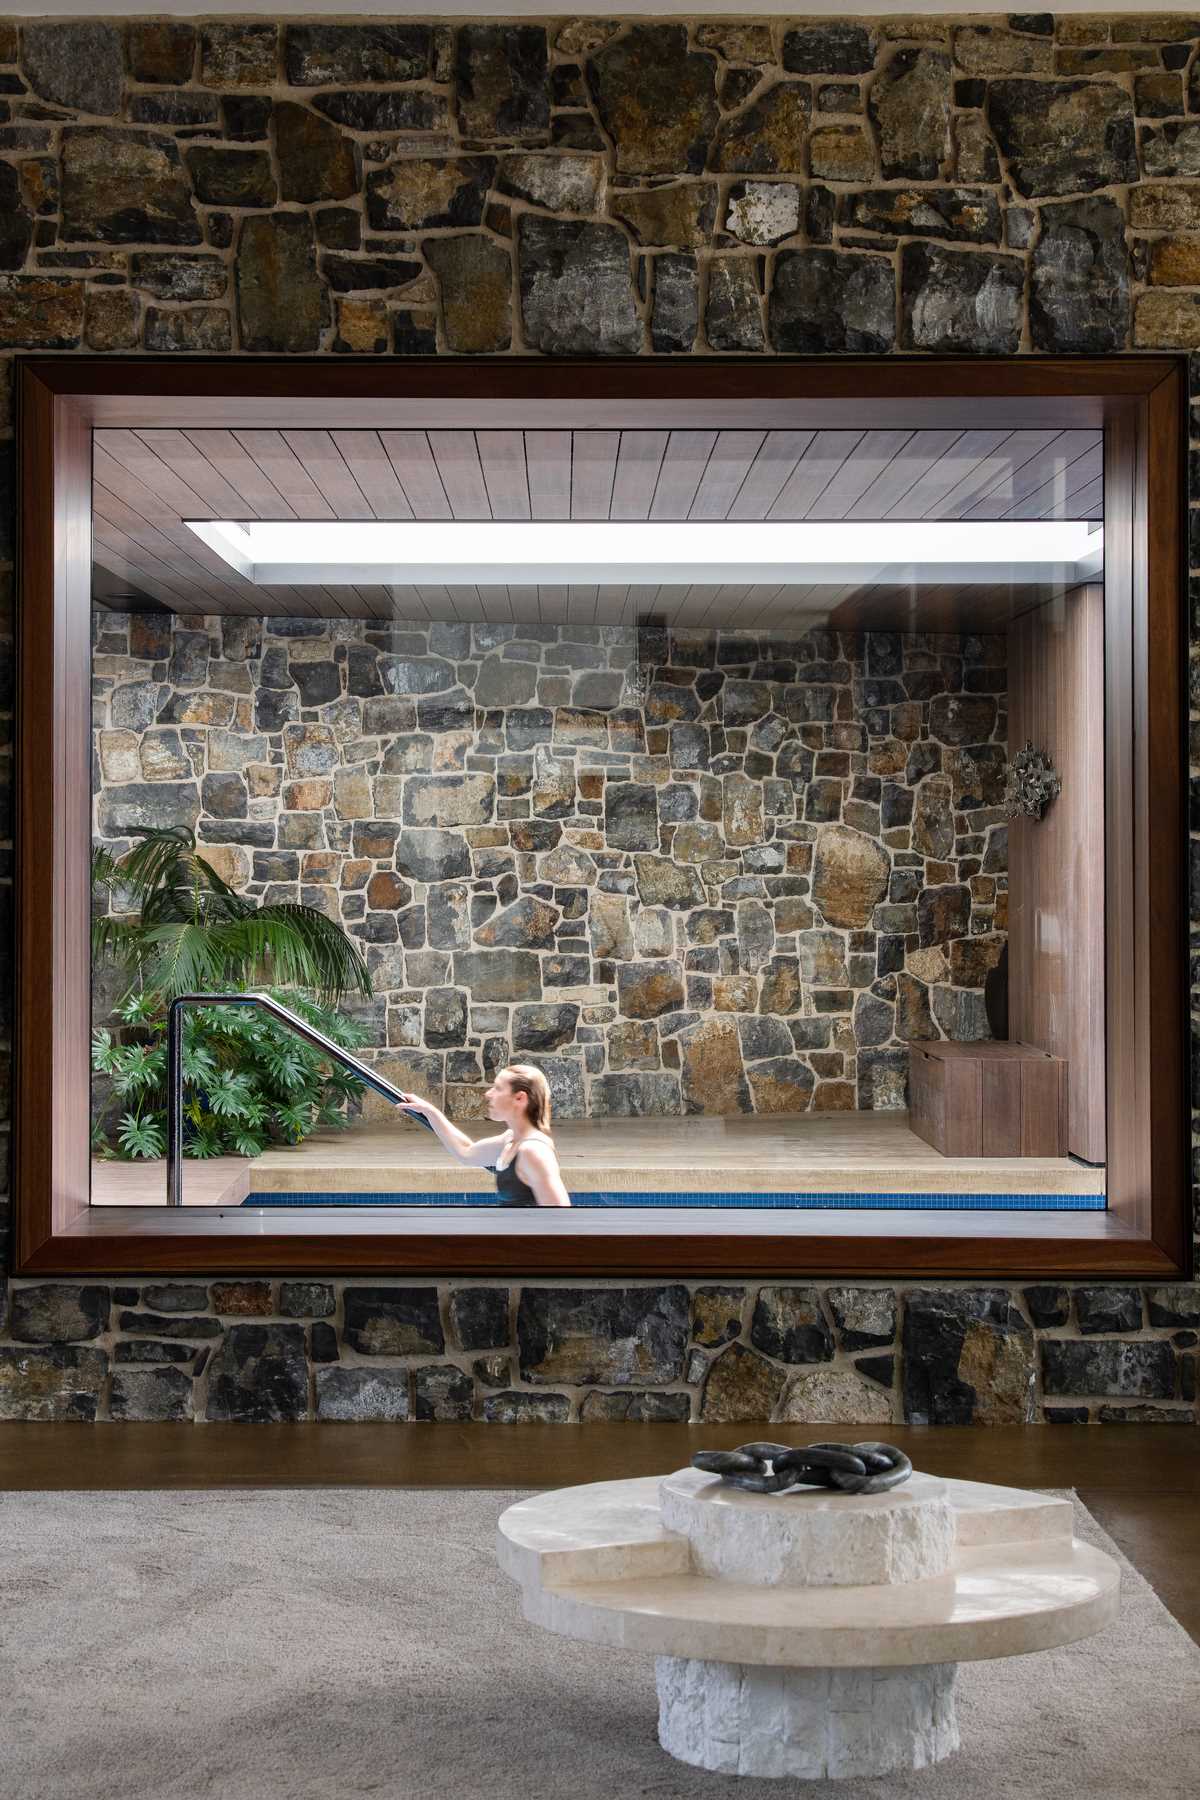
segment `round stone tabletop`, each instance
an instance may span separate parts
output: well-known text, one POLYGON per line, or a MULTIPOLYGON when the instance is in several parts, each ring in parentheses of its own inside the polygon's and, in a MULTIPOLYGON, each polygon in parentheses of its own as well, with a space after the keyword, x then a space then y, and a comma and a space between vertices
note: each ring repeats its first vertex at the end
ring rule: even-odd
POLYGON ((1015 1489, 917 1476, 916 1500, 948 1510, 954 1539, 943 1572, 911 1580, 825 1586, 768 1585, 699 1571, 694 1542, 664 1522, 681 1495, 686 1506, 735 1509, 728 1515, 800 1517, 844 1518, 849 1532, 865 1517, 898 1516, 903 1487, 878 1497, 816 1493, 769 1496, 741 1494, 696 1470, 667 1477, 601 1483, 534 1496, 507 1509, 498 1523, 500 1565, 521 1585, 526 1618, 562 1635, 663 1656, 799 1668, 891 1667, 957 1662, 1026 1653, 1066 1643, 1100 1630, 1118 1615, 1119 1569, 1108 1555, 1073 1539, 1071 1503, 1015 1489))

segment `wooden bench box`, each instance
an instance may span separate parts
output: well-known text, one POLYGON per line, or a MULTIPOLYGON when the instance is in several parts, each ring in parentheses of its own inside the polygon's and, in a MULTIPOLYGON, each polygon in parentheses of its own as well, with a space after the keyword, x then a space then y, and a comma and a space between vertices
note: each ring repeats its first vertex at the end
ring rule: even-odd
POLYGON ((981 1157, 1066 1156, 1067 1061, 1024 1043, 989 1041, 969 1043, 918 1040, 910 1042, 910 1129, 944 1155, 981 1157))

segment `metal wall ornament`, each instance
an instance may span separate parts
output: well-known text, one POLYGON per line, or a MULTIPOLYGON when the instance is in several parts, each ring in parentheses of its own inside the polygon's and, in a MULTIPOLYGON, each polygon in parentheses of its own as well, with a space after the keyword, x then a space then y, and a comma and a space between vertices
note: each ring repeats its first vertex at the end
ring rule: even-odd
POLYGON ((754 1493, 777 1494, 824 1489, 850 1494, 871 1494, 887 1491, 905 1482, 913 1472, 911 1462, 900 1449, 882 1442, 868 1441, 854 1444, 826 1442, 796 1447, 756 1440, 729 1451, 698 1451, 691 1459, 693 1467, 717 1475, 732 1486, 754 1493))
POLYGON ((1048 755, 1028 742, 1009 762, 1004 798, 1005 811, 1010 818, 1029 817, 1040 821, 1051 803, 1061 792, 1061 779, 1048 755))

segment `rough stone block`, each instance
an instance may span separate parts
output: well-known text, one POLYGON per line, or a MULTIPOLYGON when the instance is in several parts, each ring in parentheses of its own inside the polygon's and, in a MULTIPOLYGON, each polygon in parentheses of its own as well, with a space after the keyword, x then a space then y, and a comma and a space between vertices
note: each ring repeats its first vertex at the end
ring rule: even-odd
POLYGON ((717 1347, 735 1338, 740 1334, 744 1289, 733 1286, 707 1286, 696 1289, 692 1297, 691 1336, 693 1341, 706 1347, 717 1347))
POLYGON ((520 1295, 516 1330, 523 1380, 539 1384, 562 1382, 589 1385, 659 1385, 682 1379, 688 1334, 689 1312, 687 1289, 679 1285, 601 1290, 525 1287, 520 1295))
POLYGON ((210 1420, 253 1423, 296 1420, 308 1416, 308 1374, 304 1327, 292 1324, 251 1325, 239 1324, 230 1326, 210 1365, 206 1417, 210 1420))
POLYGON ((14 1339, 29 1343, 68 1343, 95 1338, 108 1329, 112 1291, 107 1286, 48 1283, 29 1287, 17 1287, 12 1290, 8 1331, 14 1339))
POLYGON ((437 1290, 432 1287, 370 1287, 348 1286, 344 1295, 344 1338, 347 1345, 361 1354, 373 1356, 406 1355, 444 1351, 444 1335, 439 1312, 437 1290))
POLYGON ((805 354, 835 351, 877 354, 893 349, 895 333, 894 275, 891 261, 881 257, 820 249, 780 252, 769 302, 769 326, 772 345, 777 350, 805 354))
POLYGON ((452 1342, 460 1349, 470 1351, 505 1346, 510 1342, 509 1313, 509 1289, 493 1287, 463 1287, 452 1291, 448 1304, 448 1318, 452 1342))
POLYGON ((836 1326, 841 1348, 852 1351, 893 1343, 896 1333, 896 1294, 892 1288, 848 1287, 829 1288, 825 1295, 836 1326))
POLYGON ((1169 1398, 1174 1394, 1176 1353, 1168 1342, 1160 1341, 1101 1339, 1088 1342, 1049 1340, 1041 1344, 1043 1390, 1048 1395, 1169 1398))
POLYGON ((1075 1293, 1076 1314, 1081 1332, 1086 1335, 1137 1331, 1142 1328, 1143 1321, 1141 1293, 1136 1287, 1104 1286, 1078 1288, 1075 1293))
POLYGON ((705 167, 709 145, 719 117, 715 89, 716 64, 712 56, 688 50, 686 26, 673 24, 639 24, 597 52, 588 62, 588 75, 602 123, 616 145, 616 171, 626 175, 649 175, 699 171, 705 167))
POLYGON ((522 213, 518 222, 518 261, 523 323, 528 346, 549 355, 635 354, 641 347, 641 327, 634 306, 628 247, 624 236, 613 226, 522 213))
POLYGON ((316 1417, 322 1421, 359 1423, 372 1422, 403 1422, 410 1418, 409 1373, 407 1369, 368 1369, 327 1366, 314 1370, 314 1381, 316 1417))
POLYGON ((905 1295, 902 1362, 905 1417, 909 1423, 1026 1423, 1033 1419, 1035 1371, 1033 1334, 1003 1289, 917 1290, 905 1295))
POLYGON ((416 1369, 414 1373, 415 1405, 414 1417, 421 1421, 463 1421, 472 1419, 474 1407, 474 1382, 471 1375, 451 1365, 440 1364, 416 1369))
POLYGON ((42 1422, 94 1421, 108 1369, 108 1358, 98 1349, 59 1345, 35 1350, 0 1344, 0 1419, 22 1420, 42 1422))
POLYGON ((1150 1287, 1146 1294, 1149 1322, 1152 1326, 1174 1328, 1200 1326, 1200 1283, 1150 1287))
POLYGON ((1013 354, 1019 348, 1022 324, 1025 271, 1021 258, 947 249, 918 242, 905 245, 901 257, 901 285, 905 348, 974 354, 1013 354))
POLYGON ((759 1289, 749 1334, 753 1346, 765 1354, 787 1363, 831 1362, 834 1352, 833 1337, 821 1307, 816 1288, 769 1286, 759 1289))
POLYGON ((1110 82, 999 80, 988 83, 987 115, 1018 192, 1027 197, 1052 196, 1138 181, 1132 100, 1126 90, 1110 82))
POLYGON ((223 1316, 267 1316, 274 1310, 271 1282, 247 1280, 214 1283, 211 1289, 212 1311, 223 1316))
POLYGON ((336 1302, 332 1282, 282 1282, 279 1286, 279 1308, 286 1319, 326 1319, 335 1312, 336 1302))
POLYGON ((152 1369, 120 1368, 114 1371, 109 1402, 110 1414, 113 1419, 127 1421, 179 1421, 191 1419, 194 1415, 192 1376, 177 1368, 163 1367, 152 1369))
POLYGON ((62 227, 67 240, 168 245, 199 244, 203 239, 190 188, 176 142, 170 136, 111 127, 67 125, 62 133, 62 227))
POLYGON ((554 1393, 546 1394, 507 1390, 499 1393, 487 1394, 483 1402, 483 1420, 490 1423, 565 1422, 569 1416, 570 1402, 566 1395, 554 1393))
POLYGON ((733 1343, 712 1361, 705 1380, 700 1409, 700 1419, 713 1422, 770 1421, 786 1381, 786 1371, 740 1343, 733 1343))
POLYGON ((35 94, 54 105, 89 115, 115 115, 120 109, 123 93, 123 68, 121 38, 114 25, 93 20, 73 22, 26 22, 22 34, 22 67, 35 94))
POLYGON ((1070 1314, 1070 1291, 1063 1286, 1039 1285, 1021 1290, 1034 1326, 1039 1329, 1054 1328, 1068 1323, 1070 1314))
POLYGON ((304 353, 317 350, 321 332, 330 320, 327 292, 317 272, 315 239, 309 217, 292 211, 247 218, 239 235, 235 272, 241 347, 245 350, 304 353))

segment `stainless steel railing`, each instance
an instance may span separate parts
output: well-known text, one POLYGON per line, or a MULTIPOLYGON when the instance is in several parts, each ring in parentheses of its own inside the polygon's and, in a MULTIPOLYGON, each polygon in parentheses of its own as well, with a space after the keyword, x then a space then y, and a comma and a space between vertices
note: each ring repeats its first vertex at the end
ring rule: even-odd
MULTIPOLYGON (((167 1205, 180 1207, 183 1203, 183 1015, 188 1006, 247 1006, 260 1008, 322 1053, 351 1071, 361 1082, 397 1106, 406 1105, 406 1096, 403 1091, 306 1021, 268 995, 257 993, 189 994, 175 998, 168 1010, 167 1185, 167 1205)), ((409 1114, 431 1130, 430 1123, 418 1114, 409 1114)))

